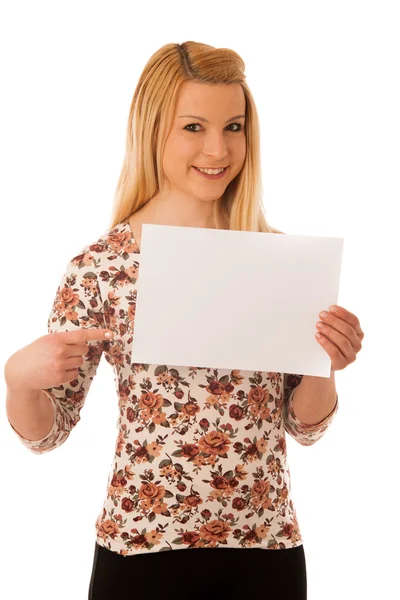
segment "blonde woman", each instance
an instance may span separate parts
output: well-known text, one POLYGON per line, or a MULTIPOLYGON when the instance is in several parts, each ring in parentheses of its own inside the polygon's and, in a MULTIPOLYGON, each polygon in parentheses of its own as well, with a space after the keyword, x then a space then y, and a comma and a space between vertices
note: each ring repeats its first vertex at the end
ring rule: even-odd
MULTIPOLYGON (((190 41, 162 46, 147 62, 136 87, 129 114, 125 157, 117 188, 112 218, 105 232, 83 248, 70 260, 61 281, 48 322, 48 334, 9 358, 6 371, 8 387, 7 408, 9 421, 25 447, 36 453, 49 452, 64 443, 77 423, 102 354, 113 367, 117 384, 120 413, 115 454, 102 509, 94 523, 96 531, 95 550, 89 593, 90 600, 187 597, 193 598, 257 598, 302 600, 306 598, 306 565, 303 544, 291 491, 285 439, 285 430, 302 445, 312 445, 323 435, 338 410, 337 395, 333 408, 316 423, 303 423, 293 411, 292 398, 303 377, 295 374, 130 363, 134 334, 137 281, 140 276, 141 229, 144 223, 282 233, 268 225, 262 208, 259 125, 255 103, 245 80, 243 59, 233 51, 190 41), (20 365, 32 365, 23 382, 20 365), (108 329, 114 334, 112 340, 104 337, 108 329)), ((166 264, 159 278, 175 275, 166 264)))

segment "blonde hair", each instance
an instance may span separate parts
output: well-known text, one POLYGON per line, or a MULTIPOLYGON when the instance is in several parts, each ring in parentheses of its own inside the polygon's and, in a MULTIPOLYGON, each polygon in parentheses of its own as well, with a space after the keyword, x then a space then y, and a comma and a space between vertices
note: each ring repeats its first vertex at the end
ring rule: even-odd
POLYGON ((137 84, 130 107, 126 137, 126 148, 122 168, 116 190, 110 228, 125 220, 137 211, 163 187, 164 179, 162 168, 162 158, 166 140, 174 115, 180 89, 184 82, 189 81, 210 84, 222 84, 240 83, 246 99, 245 130, 247 148, 244 164, 240 172, 229 184, 221 197, 214 204, 214 217, 217 228, 274 233, 283 233, 267 224, 262 202, 262 192, 260 158, 260 137, 258 116, 254 100, 245 80, 245 63, 237 53, 227 48, 219 48, 192 41, 187 41, 181 44, 165 44, 151 56, 144 68, 137 84))

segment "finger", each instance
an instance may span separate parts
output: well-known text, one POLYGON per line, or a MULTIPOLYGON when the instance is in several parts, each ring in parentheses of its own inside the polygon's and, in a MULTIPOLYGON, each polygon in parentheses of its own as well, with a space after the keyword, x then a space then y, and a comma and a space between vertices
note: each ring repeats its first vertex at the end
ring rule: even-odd
POLYGON ((363 339, 364 335, 363 331, 362 331, 358 317, 346 309, 338 305, 334 305, 337 310, 333 313, 331 310, 334 306, 330 306, 329 315, 334 315, 339 318, 350 324, 354 329, 357 335, 361 339, 363 339))
POLYGON ((348 339, 350 343, 357 352, 362 348, 361 342, 353 326, 343 319, 337 317, 330 312, 326 318, 322 318, 318 323, 322 323, 323 327, 317 325, 318 330, 332 339, 332 341, 339 340, 340 338, 332 338, 333 332, 335 331, 344 336, 348 339))
POLYGON ((326 326, 318 332, 322 333, 322 338, 317 338, 324 346, 330 355, 331 357, 340 358, 344 358, 351 362, 355 361, 357 350, 352 345, 347 337, 338 331, 330 327, 326 326))
POLYGON ((65 370, 68 370, 67 371, 72 369, 81 367, 83 365, 84 359, 82 359, 82 356, 69 356, 65 361, 65 370))
POLYGON ((57 334, 63 336, 63 341, 67 344, 74 344, 96 340, 109 340, 114 338, 114 332, 108 329, 102 328, 80 328, 71 331, 61 332, 57 334), (105 333, 110 333, 112 337, 106 337, 105 333))
POLYGON ((67 344, 67 352, 68 358, 79 356, 82 356, 88 354, 90 348, 90 344, 87 342, 82 342, 84 343, 72 344, 67 344))
POLYGON ((331 367, 334 362, 338 371, 338 367, 343 368, 346 364, 346 359, 345 357, 336 345, 332 343, 329 339, 320 333, 321 337, 315 337, 321 346, 327 353, 331 360, 331 367))

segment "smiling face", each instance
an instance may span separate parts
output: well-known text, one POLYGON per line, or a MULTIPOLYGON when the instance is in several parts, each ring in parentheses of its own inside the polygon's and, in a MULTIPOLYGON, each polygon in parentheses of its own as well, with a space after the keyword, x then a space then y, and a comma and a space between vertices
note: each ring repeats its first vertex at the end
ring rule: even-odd
POLYGON ((168 185, 168 196, 173 195, 175 199, 210 201, 220 198, 228 185, 242 169, 246 156, 245 114, 246 102, 243 90, 240 84, 204 84, 196 82, 185 82, 181 88, 172 124, 167 138, 163 159, 163 169, 168 185), (214 179, 203 176, 194 167, 228 167, 222 176, 214 179), (193 115, 188 117, 182 115, 193 115))

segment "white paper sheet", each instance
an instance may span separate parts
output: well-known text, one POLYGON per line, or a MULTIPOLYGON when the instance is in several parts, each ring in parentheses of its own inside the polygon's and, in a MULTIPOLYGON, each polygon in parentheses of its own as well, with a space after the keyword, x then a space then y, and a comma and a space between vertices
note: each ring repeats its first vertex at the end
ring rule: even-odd
POLYGON ((144 224, 142 228, 141 251, 135 258, 139 263, 132 363, 174 366, 190 366, 291 373, 326 377, 330 376, 331 359, 315 338, 320 310, 329 310, 330 305, 337 304, 343 245, 343 238, 249 232, 144 224))

